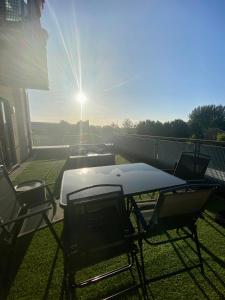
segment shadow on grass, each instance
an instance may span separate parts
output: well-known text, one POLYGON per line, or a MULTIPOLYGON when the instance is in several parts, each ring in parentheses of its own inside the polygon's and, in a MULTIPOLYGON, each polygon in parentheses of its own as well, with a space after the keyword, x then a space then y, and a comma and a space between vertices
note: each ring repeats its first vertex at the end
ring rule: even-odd
POLYGON ((144 299, 140 292, 138 288, 134 287, 135 288, 132 288, 132 284, 127 284, 125 285, 121 285, 119 290, 116 290, 112 285, 112 288, 109 288, 106 293, 102 294, 100 299, 100 295, 96 295, 95 297, 91 296, 85 299, 89 300, 92 300, 107 299, 110 297, 113 297, 113 299, 124 299, 122 300, 137 299, 142 300, 144 299), (120 294, 121 291, 127 291, 125 292, 120 294))
POLYGON ((3 246, 0 250, 4 252, 0 254, 1 256, 1 268, 2 266, 1 272, 2 274, 0 286, 0 299, 4 300, 7 299, 8 295, 9 295, 10 289, 14 281, 18 271, 21 265, 26 254, 28 248, 32 240, 33 234, 31 234, 17 239, 15 246, 10 248, 6 246, 4 250, 3 251, 3 246))
MULTIPOLYGON (((191 266, 185 262, 185 257, 189 263, 190 261, 191 265, 197 264, 196 263, 194 257, 191 257, 189 253, 189 256, 186 251, 179 246, 179 244, 171 241, 171 245, 176 254, 183 266, 186 270, 187 273, 195 285, 202 294, 205 299, 211 300, 213 299, 211 295, 208 295, 207 291, 206 291, 204 285, 203 287, 200 280, 193 272, 193 268, 192 270, 188 269, 191 266)), ((218 297, 220 299, 225 299, 224 294, 219 290, 214 281, 211 280, 206 274, 202 274, 199 269, 199 274, 202 278, 215 293, 218 297)), ((223 261, 219 258, 211 251, 201 243, 200 244, 201 249, 207 253, 220 267, 225 268, 225 262, 223 261)), ((225 288, 225 282, 223 279, 207 261, 203 259, 203 263, 208 269, 215 277, 220 284, 225 288)), ((189 247, 187 248, 191 249, 195 254, 197 259, 198 259, 198 255, 197 251, 191 243, 192 242, 185 240, 182 241, 189 247)), ((151 294, 151 298, 154 299, 154 295, 149 286, 148 285, 148 289, 151 294)), ((167 237, 170 237, 169 233, 167 237)))
MULTIPOLYGON (((53 258, 53 259, 50 270, 48 278, 47 283, 44 294, 42 298, 42 300, 44 300, 48 299, 49 292, 51 285, 53 277, 53 275, 56 264, 57 261, 60 248, 58 244, 56 250, 54 257, 53 258)), ((63 291, 63 285, 61 288, 61 294, 63 291)), ((63 295, 62 297, 61 295, 59 299, 63 299, 63 295)))
MULTIPOLYGON (((202 277, 214 291, 219 297, 219 299, 224 299, 223 295, 224 294, 220 292, 216 286, 210 279, 206 274, 202 274, 202 277)), ((188 272, 189 275, 195 284, 204 296, 207 299, 211 299, 206 293, 204 289, 205 288, 201 286, 196 277, 192 272, 188 272)), ((209 264, 206 260, 203 260, 203 264, 209 269, 221 284, 225 287, 225 283, 223 280, 209 264)), ((187 253, 178 245, 179 250, 190 262, 191 260, 193 261, 187 253)), ((197 251, 192 247, 188 241, 184 241, 191 250, 197 255, 197 251)))
MULTIPOLYGON (((225 268, 225 262, 220 259, 211 251, 201 243, 198 244, 200 244, 200 248, 206 252, 220 267, 225 268)), ((207 261, 203 259, 203 263, 212 273, 224 288, 225 288, 225 282, 218 274, 210 265, 207 261)), ((224 296, 213 283, 210 279, 210 278, 205 275, 207 274, 202 274, 203 277, 214 291, 219 297, 219 299, 223 299, 225 298, 224 296)), ((191 278, 202 293, 205 297, 206 299, 210 299, 208 295, 207 295, 205 291, 198 282, 196 278, 193 273, 189 272, 188 272, 191 278)), ((188 254, 178 245, 177 246, 179 249, 188 260, 193 262, 193 258, 192 260, 188 254)), ((184 240, 185 244, 196 254, 197 257, 197 252, 191 244, 186 240, 184 240)))
MULTIPOLYGON (((121 290, 125 290, 128 289, 129 291, 126 296, 124 293, 122 296, 116 296, 116 299, 131 299, 132 296, 135 296, 135 299, 143 299, 140 292, 138 288, 136 288, 132 289, 132 286, 136 286, 138 284, 137 283, 133 276, 131 276, 133 280, 132 284, 125 284, 121 283, 120 290, 116 291, 113 285, 108 288, 106 293, 100 296, 104 297, 102 298, 108 297, 108 295, 119 293, 121 290)), ((61 250, 59 246, 57 246, 55 254, 52 261, 50 270, 46 286, 42 300, 46 300, 49 299, 49 292, 51 288, 51 284, 53 279, 53 276, 57 261, 59 252, 61 250)), ((64 279, 62 274, 62 281, 60 289, 59 300, 61 300, 66 299, 65 290, 64 279)), ((94 296, 90 294, 90 298, 86 298, 86 299, 97 300, 99 299, 99 295, 94 296)), ((75 296, 76 292, 74 289, 74 294, 75 296)))
MULTIPOLYGON (((203 218, 204 221, 213 228, 213 229, 224 237, 225 237, 225 234, 217 228, 218 227, 213 224, 214 222, 215 224, 215 221, 213 217, 208 214, 205 213, 205 216, 210 219, 210 221, 205 218, 203 218)), ((216 223, 217 225, 222 227, 225 228, 221 225, 218 225, 218 223, 216 223)))
MULTIPOLYGON (((171 238, 172 238, 168 232, 166 232, 166 235, 168 239, 168 244, 170 244, 182 265, 184 267, 177 269, 178 270, 172 272, 166 273, 157 277, 152 278, 146 280, 149 281, 148 288, 151 294, 152 299, 154 299, 154 295, 150 287, 150 283, 170 278, 183 273, 188 273, 191 278, 196 286, 202 293, 206 299, 210 299, 195 278, 191 271, 195 268, 200 268, 199 262, 198 264, 188 257, 189 262, 191 262, 191 264, 187 264, 184 259, 183 257, 184 255, 187 257, 186 253, 179 247, 178 243, 174 242, 171 238), (181 255, 181 252, 183 252, 183 255, 181 255)), ((182 240, 187 243, 186 239, 182 240)), ((198 258, 198 255, 196 251, 196 255, 198 258)))

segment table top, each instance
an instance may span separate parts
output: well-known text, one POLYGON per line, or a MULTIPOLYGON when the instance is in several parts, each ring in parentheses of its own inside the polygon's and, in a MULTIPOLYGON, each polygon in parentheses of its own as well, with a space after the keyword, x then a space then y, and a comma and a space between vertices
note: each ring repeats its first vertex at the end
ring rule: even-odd
POLYGON ((96 167, 77 169, 68 170, 64 172, 62 180, 60 198, 60 206, 66 206, 67 202, 67 194, 82 188, 100 184, 119 184, 123 186, 124 194, 126 196, 132 196, 149 192, 157 191, 162 189, 185 184, 187 182, 145 163, 134 163, 132 164, 127 164, 115 165, 96 167))

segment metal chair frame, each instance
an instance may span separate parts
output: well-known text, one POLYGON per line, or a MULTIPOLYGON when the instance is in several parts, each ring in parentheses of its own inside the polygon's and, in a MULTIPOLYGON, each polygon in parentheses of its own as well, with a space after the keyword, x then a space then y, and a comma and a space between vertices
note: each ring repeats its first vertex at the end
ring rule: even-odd
MULTIPOLYGON (((199 267, 203 275, 204 273, 203 260, 201 254, 197 231, 197 225, 196 223, 201 214, 204 210, 207 203, 207 198, 205 203, 197 213, 190 214, 191 222, 180 224, 176 224, 176 217, 174 217, 174 225, 171 227, 164 224, 165 228, 164 232, 167 236, 167 240, 152 242, 150 239, 158 234, 154 232, 154 226, 158 226, 150 223, 147 224, 142 214, 141 210, 138 206, 134 199, 132 199, 132 203, 134 212, 136 217, 137 228, 139 233, 139 238, 138 242, 140 250, 142 267, 142 271, 144 278, 146 284, 170 277, 199 267), (178 256, 183 264, 182 258, 175 248, 174 243, 180 240, 184 240, 186 239, 191 239, 195 243, 199 262, 190 266, 185 266, 184 268, 158 276, 151 278, 146 278, 144 263, 143 248, 143 241, 152 246, 155 246, 170 243, 172 244, 178 256), (180 229, 182 229, 183 234, 174 238, 170 238, 169 231, 175 229, 176 229, 178 234, 180 229)), ((214 184, 206 185, 208 184, 202 184, 200 185, 188 185, 177 188, 166 189, 161 191, 156 205, 153 213, 157 216, 163 203, 167 199, 164 199, 164 194, 169 193, 177 193, 179 190, 187 192, 192 189, 193 194, 196 190, 203 189, 209 189, 208 199, 213 191, 218 186, 214 184)))
MULTIPOLYGON (((142 269, 137 256, 138 248, 133 242, 133 238, 135 234, 132 232, 127 232, 124 236, 124 242, 127 243, 126 240, 129 240, 129 245, 126 252, 128 260, 127 264, 112 271, 107 272, 103 274, 98 275, 88 279, 81 282, 75 282, 74 277, 75 273, 79 270, 84 268, 82 266, 76 270, 69 270, 70 254, 64 242, 64 280, 66 296, 67 299, 74 299, 75 289, 78 288, 82 288, 92 284, 95 284, 100 281, 114 276, 121 273, 129 270, 134 280, 132 269, 134 262, 136 265, 139 279, 139 283, 137 283, 128 288, 121 291, 106 298, 109 299, 118 297, 124 294, 132 291, 141 287, 144 292, 144 285, 142 275, 141 273, 142 269)), ((122 218, 125 218, 127 222, 130 220, 125 207, 123 189, 121 185, 107 184, 103 184, 101 185, 97 185, 91 186, 72 192, 67 195, 67 205, 68 207, 65 213, 64 232, 64 240, 66 234, 67 214, 71 213, 70 206, 73 205, 81 207, 85 204, 91 206, 93 202, 107 201, 107 197, 111 193, 102 193, 97 196, 91 197, 86 197, 72 200, 71 197, 79 193, 84 192, 90 190, 94 188, 117 188, 117 197, 119 194, 119 198, 115 201, 121 201, 120 205, 122 218), (98 198, 96 199, 93 201, 94 198, 98 198), (100 199, 97 197, 100 196, 100 199)), ((100 259, 103 261, 118 256, 117 254, 111 257, 100 259)), ((145 294, 143 291, 143 296, 145 299, 145 294)), ((110 201, 109 197, 108 201, 110 201)), ((121 255, 122 253, 118 254, 121 255)))
MULTIPOLYGON (((201 180, 203 179, 210 160, 210 156, 203 154, 199 152, 182 152, 178 161, 175 166, 174 170, 173 175, 184 179, 187 180, 201 180), (191 159, 191 164, 192 170, 187 169, 187 174, 182 174, 183 171, 185 171, 185 167, 187 167, 184 162, 185 158, 185 157, 191 159), (199 170, 199 166, 203 166, 201 170, 199 170)), ((188 165, 188 168, 190 168, 190 165, 188 165)))
MULTIPOLYGON (((50 219, 49 220, 48 214, 49 210, 53 209, 53 217, 55 211, 53 205, 53 201, 51 197, 52 194, 50 193, 50 199, 35 205, 36 206, 29 205, 29 203, 22 203, 20 200, 4 167, 0 165, 0 170, 8 185, 8 189, 11 193, 10 199, 4 199, 12 204, 13 210, 10 212, 10 216, 1 214, 3 212, 0 212, 0 248, 8 249, 7 252, 6 266, 9 266, 3 272, 2 277, 3 281, 8 281, 8 271, 11 265, 10 258, 14 253, 16 243, 19 238, 33 233, 43 228, 48 227, 54 238, 60 247, 62 248, 62 244, 57 234, 54 229, 50 219), (41 216, 45 222, 45 226, 38 227, 28 231, 23 231, 24 222, 36 216, 41 216)), ((50 192, 50 190, 46 187, 46 190, 50 192)))

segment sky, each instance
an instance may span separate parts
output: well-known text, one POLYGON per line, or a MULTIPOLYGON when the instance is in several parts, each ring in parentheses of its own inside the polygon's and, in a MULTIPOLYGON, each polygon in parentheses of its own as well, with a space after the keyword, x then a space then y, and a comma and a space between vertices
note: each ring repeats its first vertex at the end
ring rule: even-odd
POLYGON ((49 0, 45 5, 41 21, 42 25, 48 32, 49 36, 47 48, 48 57, 49 91, 29 90, 31 121, 59 122, 61 119, 74 124, 81 119, 80 105, 76 100, 76 95, 81 89, 87 98, 83 108, 83 119, 88 119, 92 125, 101 125, 115 123, 121 124, 126 117, 135 122, 148 119, 164 122, 176 119, 188 120, 188 116, 194 108, 200 105, 215 104, 225 105, 225 1, 221 0, 110 0, 49 0))

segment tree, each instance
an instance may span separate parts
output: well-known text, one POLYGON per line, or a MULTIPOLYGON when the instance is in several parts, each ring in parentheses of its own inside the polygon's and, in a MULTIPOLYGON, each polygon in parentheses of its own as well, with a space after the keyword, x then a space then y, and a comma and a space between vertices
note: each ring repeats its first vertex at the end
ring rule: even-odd
POLYGON ((133 122, 128 118, 127 118, 123 121, 122 125, 126 132, 127 133, 135 133, 135 127, 133 122))
POLYGON ((114 128, 118 129, 119 127, 117 123, 113 122, 109 125, 113 128, 114 128))
POLYGON ((165 122, 164 124, 158 121, 157 122, 149 120, 139 122, 137 125, 137 133, 140 134, 146 134, 154 136, 178 137, 182 138, 183 137, 189 137, 189 128, 186 122, 182 120, 178 119, 171 122, 165 122))
POLYGON ((208 105, 204 106, 200 106, 194 109, 189 116, 189 123, 191 127, 194 123, 194 127, 199 127, 203 133, 204 132, 210 128, 218 128, 222 130, 225 130, 225 106, 219 105, 220 106, 211 105, 208 105))
POLYGON ((122 125, 124 128, 129 129, 134 127, 134 125, 132 121, 128 118, 127 118, 123 121, 122 125))
POLYGON ((217 141, 225 141, 225 133, 217 133, 217 141))
POLYGON ((184 138, 189 137, 190 133, 189 128, 187 124, 187 123, 180 119, 173 120, 175 121, 170 122, 171 136, 173 137, 184 138))
POLYGON ((191 135, 192 138, 198 139, 202 139, 203 137, 203 131, 201 127, 201 124, 198 122, 189 122, 189 128, 191 135))

